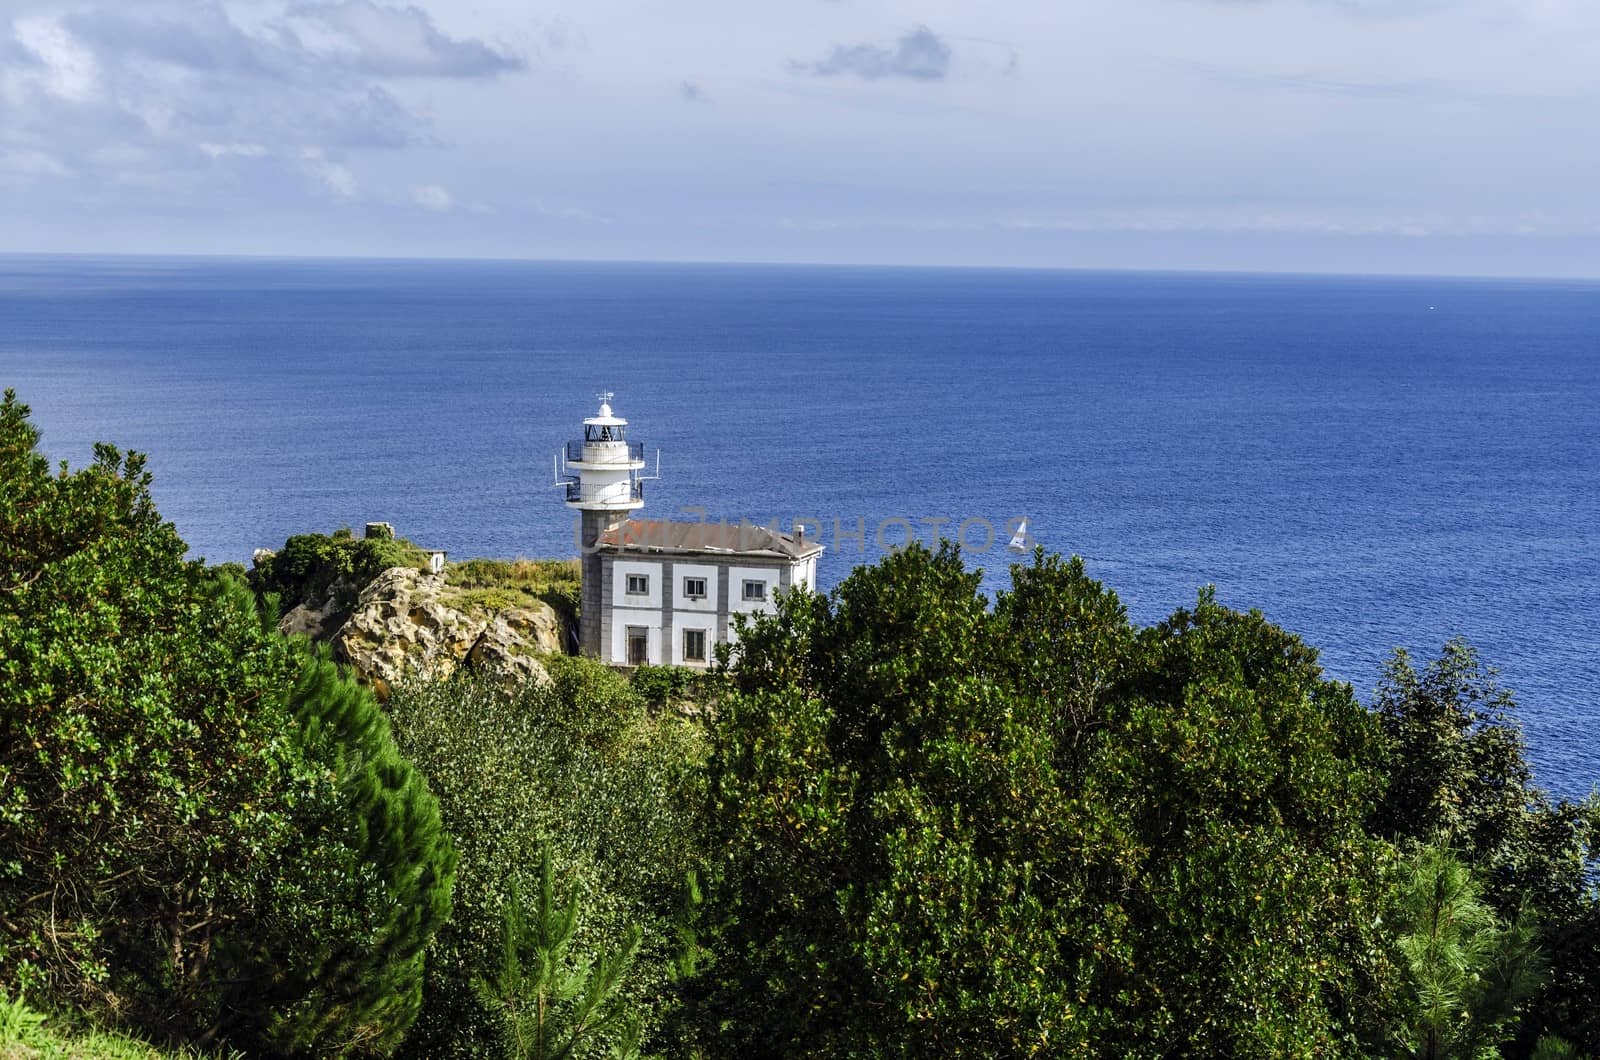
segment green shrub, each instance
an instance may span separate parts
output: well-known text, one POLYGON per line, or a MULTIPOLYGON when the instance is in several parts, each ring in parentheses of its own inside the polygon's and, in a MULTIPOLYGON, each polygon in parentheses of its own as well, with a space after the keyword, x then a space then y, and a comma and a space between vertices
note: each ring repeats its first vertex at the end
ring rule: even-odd
POLYGON ((642 665, 634 669, 629 677, 630 685, 646 703, 655 708, 667 706, 674 702, 692 699, 705 681, 706 675, 701 671, 686 667, 666 665, 642 665))
POLYGON ((227 1051, 208 1054, 185 1048, 175 1052, 164 1051, 131 1037, 87 1028, 72 1028, 31 1008, 20 999, 10 999, 0 991, 0 1060, 192 1060, 208 1055, 232 1058, 244 1055, 227 1051))
POLYGON ((696 1010, 714 1053, 757 1056, 1328 1056, 1358 1053, 1356 1018, 1381 1025, 1385 1012, 1369 992, 1383 887, 1381 848, 1360 830, 1379 782, 1373 763, 1376 728, 1345 686, 1323 680, 1312 650, 1259 616, 1225 610, 1208 595, 1155 628, 1135 630, 1113 593, 1056 556, 1013 568, 1013 588, 990 609, 954 549, 912 547, 849 577, 827 597, 795 592, 739 635, 730 692, 716 703, 706 829, 715 859, 707 890, 708 943, 717 961, 698 977, 696 1010))
MULTIPOLYGON (((665 1013, 663 998, 678 944, 674 927, 685 875, 701 856, 694 826, 703 783, 701 737, 694 724, 671 714, 653 717, 621 677, 591 660, 562 657, 550 661, 551 683, 507 690, 490 680, 462 675, 446 681, 398 686, 388 705, 402 751, 428 776, 459 854, 454 918, 429 951, 423 1013, 403 1049, 412 1057, 445 1058, 496 1055, 499 1051, 498 1021, 472 984, 499 974, 504 910, 518 888, 523 895, 539 894, 541 854, 548 843, 559 878, 573 883, 584 912, 572 941, 572 952, 581 961, 620 951, 634 924, 644 931, 638 954, 621 992, 629 1021, 639 1020, 647 1036, 659 1033, 665 1013)), ((616 1042, 593 1042, 596 1051, 616 1042)))
POLYGON ((414 769, 397 754, 384 717, 370 696, 302 642, 279 636, 244 583, 184 559, 185 545, 154 508, 142 457, 99 445, 90 468, 52 473, 23 407, 8 391, 0 415, 0 676, 0 989, 109 1015, 167 1041, 223 1041, 271 1052, 295 1050, 328 1056, 389 1051, 414 1016, 420 993, 422 949, 448 911, 450 857, 434 802, 414 769))
POLYGON ((396 538, 354 538, 346 527, 330 536, 313 533, 291 536, 275 554, 267 558, 250 572, 250 584, 259 595, 277 594, 281 611, 286 612, 299 604, 321 600, 335 582, 347 582, 351 597, 384 570, 396 567, 427 569, 430 554, 407 540, 396 538))

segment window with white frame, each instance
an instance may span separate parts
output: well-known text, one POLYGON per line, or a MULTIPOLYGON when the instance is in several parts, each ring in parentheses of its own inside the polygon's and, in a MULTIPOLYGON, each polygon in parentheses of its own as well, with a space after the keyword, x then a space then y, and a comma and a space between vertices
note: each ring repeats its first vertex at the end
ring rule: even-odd
POLYGON ((707 586, 706 579, 702 577, 686 577, 683 582, 683 594, 686 599, 705 599, 707 595, 707 586))
POLYGON ((649 579, 647 574, 626 574, 625 590, 627 595, 647 595, 649 591, 649 579))
POLYGON ((707 658, 706 650, 707 646, 707 635, 704 629, 688 629, 683 631, 683 659, 687 662, 705 662, 707 658))
POLYGON ((765 580, 753 579, 745 579, 742 585, 742 600, 747 601, 765 601, 767 597, 767 584, 765 580))

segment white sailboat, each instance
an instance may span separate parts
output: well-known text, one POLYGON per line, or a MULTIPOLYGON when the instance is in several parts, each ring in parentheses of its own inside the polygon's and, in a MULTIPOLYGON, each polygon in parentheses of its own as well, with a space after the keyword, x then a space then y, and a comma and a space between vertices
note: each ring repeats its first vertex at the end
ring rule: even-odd
POLYGON ((1026 550, 1026 539, 1028 523, 1024 517, 1008 544, 1008 548, 1012 550, 1021 552, 1026 550))

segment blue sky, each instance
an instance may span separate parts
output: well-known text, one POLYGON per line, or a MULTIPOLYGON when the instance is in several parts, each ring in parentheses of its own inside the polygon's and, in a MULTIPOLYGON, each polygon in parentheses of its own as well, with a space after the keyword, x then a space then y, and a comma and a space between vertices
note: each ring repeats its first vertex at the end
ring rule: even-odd
POLYGON ((858 0, 679 0, 675 3, 554 0, 238 0, 0 0, 0 250, 107 252, 664 259, 1563 275, 1600 275, 1600 4, 1581 0, 1027 0, 995 4, 858 0))

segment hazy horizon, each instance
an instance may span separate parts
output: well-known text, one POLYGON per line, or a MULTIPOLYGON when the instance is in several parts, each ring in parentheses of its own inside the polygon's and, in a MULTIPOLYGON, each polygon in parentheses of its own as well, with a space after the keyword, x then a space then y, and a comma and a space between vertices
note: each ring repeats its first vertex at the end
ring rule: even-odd
POLYGON ((310 253, 292 254, 207 252, 0 250, 0 261, 21 259, 112 260, 164 260, 238 262, 419 264, 604 265, 688 266, 717 267, 849 269, 1121 273, 1144 273, 1173 275, 1351 279, 1466 280, 1600 284, 1600 267, 1591 273, 1548 273, 1452 272, 1420 270, 1363 271, 1309 268, 1291 269, 1150 266, 1132 265, 1046 265, 990 263, 921 263, 888 261, 756 260, 670 258, 538 257, 480 256, 465 254, 434 255, 310 253))

